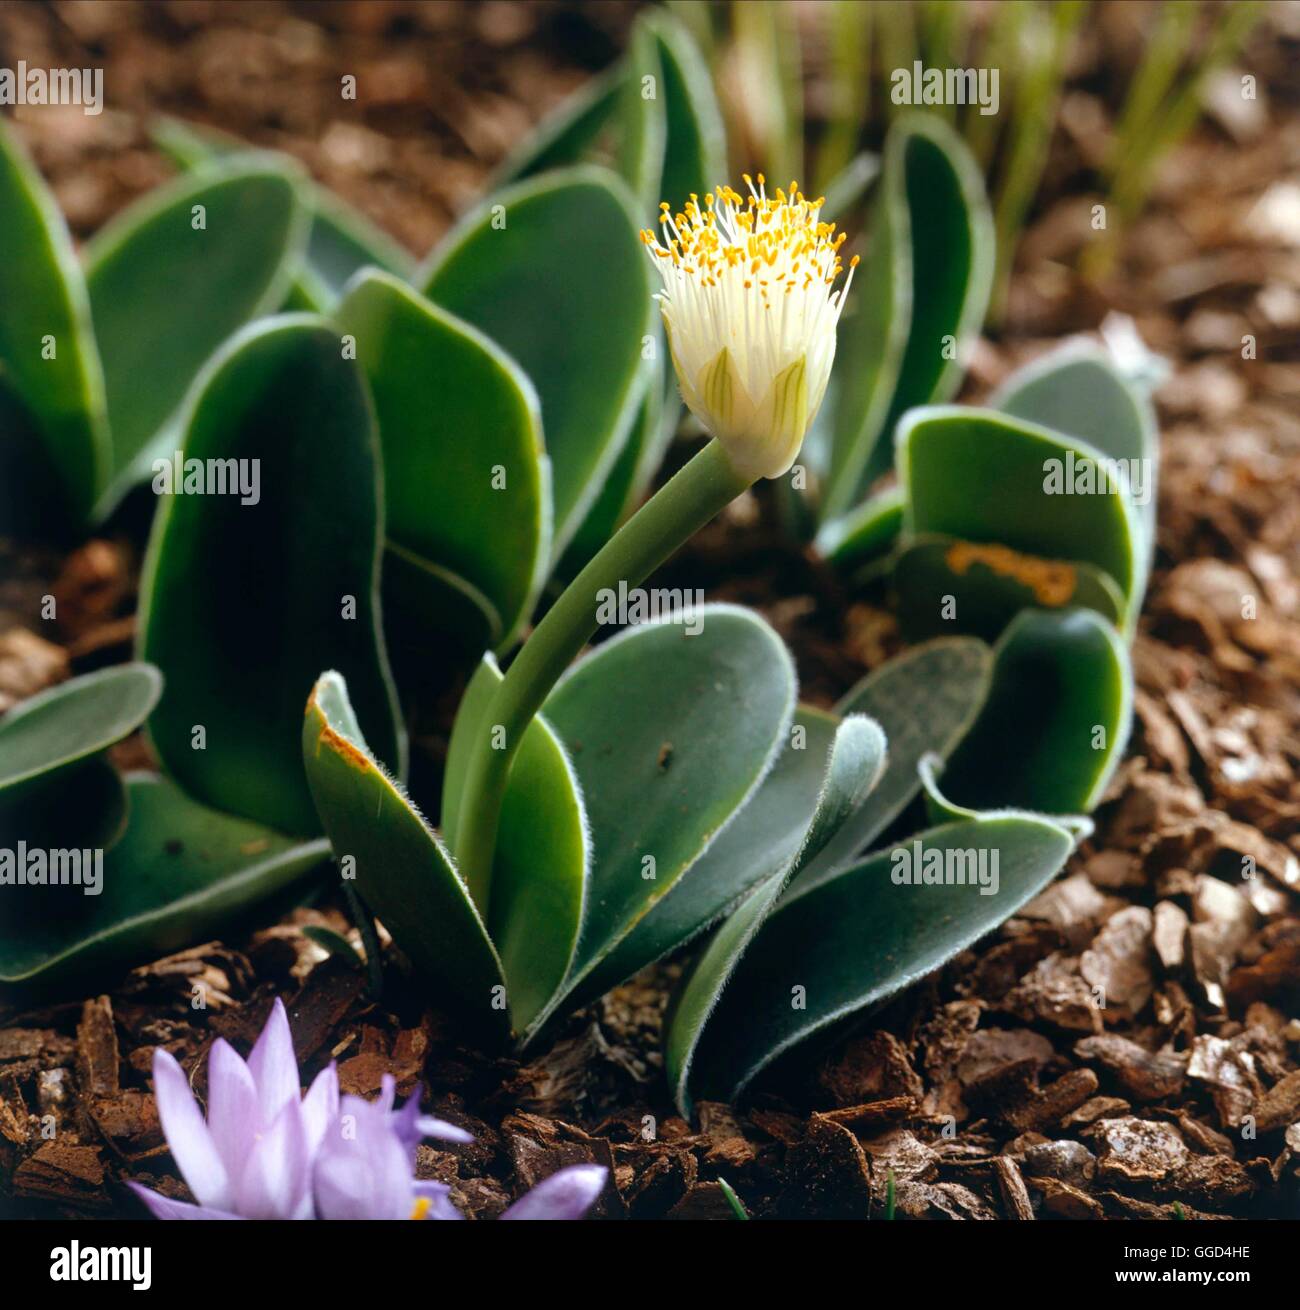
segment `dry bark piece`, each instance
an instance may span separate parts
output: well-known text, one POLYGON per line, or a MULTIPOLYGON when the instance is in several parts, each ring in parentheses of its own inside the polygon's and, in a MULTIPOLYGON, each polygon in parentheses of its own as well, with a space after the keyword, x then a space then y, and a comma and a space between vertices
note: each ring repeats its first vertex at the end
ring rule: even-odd
POLYGON ((111 1003, 106 995, 85 1001, 77 1032, 77 1073, 82 1093, 97 1097, 113 1098, 119 1090, 119 1053, 111 1003))
POLYGON ((993 1163, 995 1176, 1008 1218, 1015 1220, 1033 1220, 1035 1216, 1024 1181, 1015 1163, 1006 1156, 998 1156, 993 1163))
POLYGON ((1262 1096, 1255 1113, 1256 1125, 1259 1131, 1272 1131, 1279 1128, 1283 1128, 1300 1121, 1300 1069, 1286 1075, 1262 1096))
POLYGON ((1179 1094, 1187 1074, 1187 1056, 1167 1051, 1151 1052, 1128 1039, 1115 1034, 1105 1034, 1080 1040, 1073 1049, 1081 1059, 1098 1062, 1112 1074, 1124 1092, 1138 1102, 1156 1101, 1179 1094))
POLYGON ((1131 906, 1112 915, 1080 959, 1080 976, 1091 986, 1101 988, 1106 1008, 1116 1004, 1135 1016, 1144 1008, 1153 988, 1151 953, 1153 922, 1152 912, 1144 906, 1131 906))
POLYGON ((16 1196, 58 1202, 95 1209, 106 1209, 110 1200, 103 1191, 104 1171, 97 1147, 50 1141, 17 1167, 13 1177, 13 1191, 16 1196))
POLYGON ((560 1169, 572 1165, 592 1163, 602 1165, 610 1172, 607 1182, 590 1213, 592 1218, 617 1218, 626 1216, 626 1207, 615 1183, 615 1165, 610 1144, 607 1139, 590 1137, 580 1129, 555 1121, 544 1121, 533 1115, 515 1114, 504 1121, 502 1127, 519 1194, 523 1194, 560 1169), (535 1133, 540 1126, 542 1139, 513 1129, 526 1128, 535 1133))
POLYGON ((787 1189, 781 1200, 781 1212, 791 1217, 861 1219, 868 1217, 872 1199, 871 1175, 864 1148, 847 1128, 824 1118, 814 1118, 803 1141, 790 1149, 786 1166, 787 1189))
POLYGON ((1163 1194, 1203 1206, 1230 1210, 1249 1200, 1256 1191, 1256 1184, 1241 1163, 1229 1156, 1221 1155, 1199 1155, 1190 1157, 1172 1176, 1162 1181, 1157 1190, 1163 1194))
POLYGON ((674 1150, 651 1161, 623 1191, 630 1215, 634 1219, 658 1217, 668 1212, 693 1189, 698 1179, 698 1165, 694 1155, 688 1150, 674 1150))
POLYGON ((70 672, 69 657, 64 649, 23 628, 12 628, 0 635, 0 714, 21 701, 66 679, 70 672))
POLYGON ((816 1117, 825 1119, 854 1130, 871 1129, 883 1125, 907 1120, 917 1113, 917 1103, 912 1097, 900 1096, 819 1113, 816 1117))
POLYGON ((913 1068, 903 1045, 892 1033, 881 1030, 854 1037, 818 1069, 817 1085, 830 1096, 835 1106, 844 1107, 899 1096, 908 1096, 919 1100, 925 1089, 913 1068))
POLYGON ((1181 907, 1168 900, 1162 900, 1153 908, 1152 945, 1166 973, 1175 973, 1182 969, 1186 956, 1186 937, 1190 921, 1189 917, 1181 907))
POLYGON ((1194 1040, 1188 1067, 1188 1077, 1210 1087, 1222 1127, 1234 1128, 1251 1109, 1262 1090, 1256 1075, 1254 1057, 1242 1039, 1226 1039, 1204 1033, 1194 1040))
POLYGON ((693 1184, 690 1189, 664 1217, 669 1220, 712 1221, 736 1220, 736 1216, 725 1194, 715 1181, 693 1184))
POLYGON ((1104 1212, 1100 1203, 1084 1191, 1069 1183, 1051 1178, 1044 1178, 1034 1182, 1043 1192, 1043 1210, 1058 1218, 1074 1220, 1092 1220, 1104 1218, 1104 1212))
POLYGON ((1062 1127, 1082 1127, 1093 1123, 1102 1118, 1112 1118, 1127 1115, 1131 1108, 1130 1102, 1122 1098, 1111 1096, 1092 1097, 1063 1118, 1062 1127))
POLYGON ((742 1169, 752 1162, 757 1153, 756 1149, 746 1138, 736 1115, 730 1106, 715 1102, 701 1102, 697 1108, 702 1135, 707 1139, 708 1145, 704 1158, 706 1164, 733 1170, 742 1169))
POLYGON ((1021 917, 1046 921, 1059 929, 1069 944, 1073 946, 1081 945, 1116 903, 1102 894, 1086 873, 1080 872, 1054 883, 1027 904, 1019 913, 1021 917))
POLYGON ((1128 1116, 1116 1119, 1103 1119, 1085 1132, 1096 1140, 1099 1146, 1098 1177, 1113 1182, 1123 1181, 1151 1183, 1163 1179, 1185 1164, 1189 1152, 1178 1131, 1169 1125, 1128 1116))
POLYGON ((1037 1068, 1047 1063, 1055 1056, 1052 1044, 1043 1036, 1028 1029, 983 1029, 972 1035, 957 1065, 957 1076, 963 1085, 969 1086, 978 1082, 990 1074, 1010 1064, 1029 1060, 1037 1068))
POLYGON ((1090 987, 1078 972, 1078 962, 1056 953, 1036 965, 1003 1000, 1003 1007, 1024 1021, 1044 1023, 1064 1032, 1101 1032, 1101 1016, 1090 987))

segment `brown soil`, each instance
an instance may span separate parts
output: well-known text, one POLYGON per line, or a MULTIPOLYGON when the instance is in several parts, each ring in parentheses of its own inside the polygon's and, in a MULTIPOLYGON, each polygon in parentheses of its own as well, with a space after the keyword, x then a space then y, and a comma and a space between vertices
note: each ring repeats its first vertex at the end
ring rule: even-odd
MULTIPOLYGON (((470 1050, 389 959, 383 998, 371 1000, 363 974, 326 955, 300 931, 312 923, 352 932, 342 909, 327 900, 268 926, 138 968, 102 994, 24 1010, 0 1000, 0 1213, 135 1214, 121 1177, 185 1196, 159 1132, 147 1075, 158 1044, 195 1066, 218 1034, 246 1049, 276 993, 286 997, 305 1076, 335 1058, 345 1091, 374 1093, 385 1073, 476 1134, 472 1147, 421 1151, 421 1172, 448 1181, 466 1214, 489 1217, 559 1164, 594 1158, 614 1170, 600 1210, 609 1216, 727 1217, 720 1175, 758 1216, 878 1216, 891 1172, 905 1217, 1113 1218, 1300 1215, 1300 783, 1300 376, 1294 349, 1300 322, 1300 116, 1283 88, 1298 33, 1262 28, 1242 63, 1260 76, 1261 98, 1245 116, 1217 115, 1162 168, 1151 211, 1124 239, 1117 273, 1099 288, 1070 271, 1087 241, 1090 171, 1111 110, 1103 23, 1064 105, 1046 191, 1024 245, 1005 328, 981 346, 966 393, 976 400, 1019 362, 1118 309, 1174 367, 1158 398, 1164 448, 1157 563, 1136 648, 1137 720, 1129 757, 1098 814, 1098 830, 1051 888, 1001 929, 816 1056, 803 1055, 765 1082, 741 1109, 704 1104, 697 1127, 677 1119, 665 1099, 656 1042, 675 962, 655 968, 570 1020, 553 1045, 527 1065, 470 1050), (1240 358, 1245 334, 1257 339, 1256 358, 1240 358)), ((79 235, 167 173, 142 131, 147 111, 171 109, 296 153, 321 177, 422 253, 530 120, 618 47, 626 6, 367 4, 0 5, 0 61, 104 62, 113 112, 18 120, 79 235), (387 97, 345 120, 324 88, 364 67, 387 97)), ((675 576, 761 610, 793 646, 807 697, 827 703, 898 647, 884 598, 857 594, 769 529, 766 501, 746 497, 669 567, 675 576)), ((0 545, 0 704, 126 654, 131 638, 138 542, 96 540, 67 557, 0 545), (62 627, 39 637, 34 601, 54 586, 62 627)), ((419 719, 417 788, 435 781, 458 688, 448 682, 419 719)), ((147 760, 137 741, 119 749, 123 762, 147 760)))

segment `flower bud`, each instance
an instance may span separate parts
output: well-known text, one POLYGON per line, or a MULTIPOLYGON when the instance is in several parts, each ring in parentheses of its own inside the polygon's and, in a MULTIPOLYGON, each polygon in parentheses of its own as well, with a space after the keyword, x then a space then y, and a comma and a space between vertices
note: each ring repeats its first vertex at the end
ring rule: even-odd
POLYGON ((641 234, 665 287, 658 297, 683 401, 722 445, 736 470, 752 480, 781 476, 792 465, 824 395, 834 357, 837 324, 857 257, 840 289, 833 287, 843 268, 838 253, 845 237, 819 218, 821 202, 806 199, 795 184, 769 199, 760 173, 757 191, 747 175, 750 194, 747 200, 728 187, 718 187, 701 208, 695 195, 674 218, 667 203, 661 205, 664 243, 648 230, 641 234))

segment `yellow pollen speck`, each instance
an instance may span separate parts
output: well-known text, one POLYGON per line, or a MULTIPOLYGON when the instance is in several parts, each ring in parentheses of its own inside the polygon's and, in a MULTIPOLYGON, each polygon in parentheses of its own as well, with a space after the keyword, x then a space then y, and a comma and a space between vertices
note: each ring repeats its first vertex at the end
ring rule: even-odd
POLYGON ((421 1220, 425 1219, 432 1205, 431 1199, 427 1197, 420 1197, 415 1202, 410 1217, 411 1220, 421 1220))

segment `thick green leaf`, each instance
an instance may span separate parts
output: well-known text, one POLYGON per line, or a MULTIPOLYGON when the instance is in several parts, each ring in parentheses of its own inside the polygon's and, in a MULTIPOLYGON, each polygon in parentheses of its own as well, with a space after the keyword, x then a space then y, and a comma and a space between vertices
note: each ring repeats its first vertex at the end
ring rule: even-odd
POLYGON ((100 753, 138 728, 156 705, 163 685, 156 667, 139 663, 113 667, 72 679, 25 700, 0 719, 0 793, 21 794, 36 783, 44 784, 100 753))
POLYGON ((466 218, 435 253, 416 281, 429 299, 488 334, 526 370, 540 397, 546 445, 552 464, 555 513, 552 552, 558 558, 601 489, 633 427, 645 383, 641 357, 643 338, 651 333, 650 268, 637 235, 634 203, 622 181, 601 169, 584 167, 550 174, 502 192, 466 218))
POLYGON ((15 849, 21 840, 34 849, 107 849, 121 837, 127 820, 128 798, 122 781, 103 752, 139 727, 157 702, 162 687, 158 671, 148 664, 128 664, 85 675, 29 698, 0 719, 0 848, 15 849))
POLYGON ((1053 814, 1088 812, 1096 806, 1122 756, 1130 732, 1133 687, 1126 649, 1116 630, 1090 609, 1054 613, 1026 609, 1008 626, 997 647, 992 690, 980 716, 950 762, 945 777, 945 793, 958 805, 979 809, 1011 805, 1053 814))
MULTIPOLYGON (((550 724, 541 715, 529 725, 510 772, 498 830, 488 920, 489 932, 501 956, 509 986, 511 1016, 516 1031, 524 1035, 554 997, 571 964, 581 923, 590 854, 581 792, 573 766, 550 724)), ((443 832, 453 853, 468 757, 478 736, 494 729, 489 717, 492 696, 503 678, 493 657, 487 654, 467 687, 455 720, 444 777, 443 832)))
POLYGON ((581 996, 598 996, 697 935, 744 898, 749 891, 787 868, 801 848, 824 781, 827 758, 840 722, 835 715, 803 705, 797 711, 781 754, 745 807, 666 893, 582 982, 581 996))
POLYGON ((464 1005, 464 1018, 472 1027, 503 1036, 507 1025, 506 984, 501 962, 448 850, 366 746, 349 700, 347 686, 338 673, 323 673, 310 695, 302 728, 302 756, 314 800, 344 876, 355 875, 359 892, 421 976, 435 981, 464 1005))
POLYGON ((620 62, 589 80, 553 111, 511 154, 490 181, 489 192, 548 170, 575 164, 589 153, 620 107, 626 67, 620 62))
MULTIPOLYGON (((903 412, 917 405, 945 402, 959 387, 967 351, 982 322, 990 297, 995 259, 994 227, 980 171, 961 138, 946 124, 930 114, 900 119, 896 130, 903 134, 913 289, 911 320, 905 349, 883 431, 889 435, 903 412)), ((886 445, 875 452, 874 469, 869 462, 867 478, 887 468, 891 457, 886 445)))
POLYGON ((848 513, 858 499, 893 393, 911 322, 913 297, 910 221, 901 174, 903 166, 900 139, 895 134, 887 140, 882 177, 875 189, 868 228, 869 242, 858 269, 837 331, 836 359, 825 403, 833 405, 822 421, 829 436, 829 467, 822 490, 820 511, 823 522, 832 522, 848 513))
POLYGON ((1117 627, 1124 621, 1125 601, 1114 581, 1091 564, 1024 556, 1003 546, 982 546, 948 537, 928 535, 912 539, 900 552, 893 568, 901 627, 908 640, 915 641, 946 633, 967 633, 993 642, 1020 610, 1035 606, 1047 609, 1082 607, 1093 609, 1117 627))
POLYGON ((184 430, 184 459, 255 461, 241 467, 259 470, 258 500, 251 505, 230 494, 165 496, 154 524, 141 590, 140 649, 166 676, 166 690, 149 726, 160 760, 191 794, 210 804, 293 833, 316 833, 319 826, 300 762, 301 710, 322 663, 331 663, 346 675, 369 738, 401 774, 405 746, 383 648, 376 597, 382 530, 378 451, 370 405, 359 365, 343 358, 338 330, 318 317, 287 316, 252 325, 228 342, 203 373, 188 404, 184 430), (202 750, 194 747, 196 725, 207 734, 202 750))
POLYGON ((817 548, 826 559, 843 569, 857 568, 884 555, 894 546, 902 527, 904 516, 904 500, 902 489, 895 486, 869 498, 848 514, 826 524, 818 534, 816 541, 817 548))
POLYGON ((934 970, 1010 916, 1048 883, 1071 852, 1070 835, 1043 817, 1021 814, 990 814, 968 822, 945 825, 878 854, 802 894, 795 887, 763 923, 711 1017, 695 1056, 695 1096, 732 1101, 780 1054, 843 1019, 899 991, 934 970), (900 884, 893 879, 913 864, 923 874, 928 860, 941 861, 948 875, 976 873, 982 858, 984 882, 900 884), (996 868, 996 892, 985 893, 996 868))
POLYGON ((993 665, 992 651, 975 639, 957 637, 937 640, 902 654, 871 673, 845 695, 835 709, 839 715, 865 714, 881 725, 888 744, 887 772, 863 805, 800 873, 797 884, 801 889, 825 880, 870 845, 908 806, 920 791, 916 765, 928 753, 946 760, 969 731, 989 695, 993 665))
POLYGON ((128 964, 137 957, 161 955, 214 934, 243 911, 291 885, 325 860, 329 850, 324 840, 300 844, 267 828, 208 809, 184 795, 174 784, 151 775, 136 775, 127 780, 132 814, 124 838, 103 857, 101 894, 87 897, 81 887, 25 889, 27 897, 49 896, 49 905, 29 905, 20 919, 6 917, 0 937, 0 981, 15 982, 39 978, 42 983, 70 974, 128 964))
MULTIPOLYGON (((878 781, 885 762, 885 739, 877 724, 865 718, 851 717, 838 724, 819 788, 800 825, 798 842, 722 925, 700 955, 674 1001, 665 1048, 666 1073, 681 1113, 690 1117, 689 1083, 691 1064, 709 1018, 740 959, 791 877, 821 852, 829 841, 858 811, 878 781)), ((752 808, 751 804, 734 826, 744 826, 752 808)), ((763 787, 755 799, 762 802, 768 788, 763 787)))
MULTIPOLYGON (((403 277, 410 277, 416 261, 380 228, 328 190, 303 177, 298 180, 300 198, 311 213, 310 230, 287 306, 321 312, 331 307, 350 278, 362 267, 375 266, 403 277)), ((246 141, 207 126, 188 123, 171 117, 157 120, 151 131, 156 144, 181 168, 190 172, 234 155, 255 153, 246 141)))
POLYGON ((638 203, 638 214, 647 224, 656 215, 660 195, 667 131, 664 105, 660 90, 663 77, 658 43, 653 32, 644 23, 634 26, 627 54, 627 70, 620 97, 620 136, 618 152, 618 171, 628 184, 638 203))
POLYGON ((1132 462, 1128 466, 1137 470, 1139 481, 1131 483, 1135 501, 1141 509, 1150 548, 1153 544, 1157 489, 1158 441, 1154 412, 1149 397, 1122 374, 1107 351, 1088 344, 1068 343, 1012 374, 989 400, 990 407, 1081 440, 1108 458, 1132 462))
POLYGON ((713 78, 699 50, 686 28, 671 14, 663 10, 645 10, 639 20, 657 39, 663 79, 662 93, 667 125, 667 136, 659 200, 667 200, 676 212, 693 193, 703 196, 726 179, 726 135, 721 113, 713 88, 713 78))
POLYGON ((910 536, 936 533, 976 543, 1005 545, 1021 553, 1091 564, 1114 579, 1125 599, 1125 622, 1136 603, 1142 575, 1141 529, 1126 492, 1103 477, 1094 448, 1072 438, 990 410, 969 407, 939 406, 912 410, 899 424, 897 442, 899 478, 906 494, 905 533, 910 536), (1065 479, 1072 468, 1079 478, 1092 477, 1103 490, 1096 494, 1059 493, 1052 479, 1058 468, 1065 479))
POLYGON ((1012 374, 991 397, 989 407, 1080 439, 1110 458, 1129 460, 1152 458, 1156 444, 1154 416, 1149 401, 1118 371, 1107 352, 1090 344, 1067 343, 1012 374))
MULTIPOLYGON (((941 824, 979 818, 980 811, 952 802, 940 786, 939 779, 947 765, 937 755, 926 755, 918 767, 918 774, 924 790, 928 825, 937 826, 941 824)), ((1085 815, 1052 815, 1053 821, 1070 833, 1075 845, 1091 836, 1095 830, 1094 822, 1085 815)))
POLYGON ((178 446, 177 411, 189 385, 212 352, 244 323, 274 310, 281 303, 306 233, 306 215, 298 202, 294 171, 286 164, 261 155, 210 168, 153 191, 105 227, 86 249, 87 278, 96 334, 103 358, 112 438, 115 483, 104 502, 109 509, 123 490, 147 476, 153 459, 169 457, 178 446))
POLYGON ((508 356, 482 334, 432 305, 391 275, 370 269, 353 281, 335 315, 344 333, 351 335, 374 402, 383 457, 387 538, 406 554, 450 571, 486 595, 500 618, 507 641, 525 620, 540 587, 548 557, 550 503, 548 462, 542 447, 538 403, 530 381, 508 356))
POLYGON ((651 912, 708 848, 766 776, 787 736, 795 701, 794 671, 788 652, 770 628, 755 614, 732 606, 707 606, 696 612, 702 623, 696 636, 677 624, 643 625, 616 636, 575 666, 549 697, 544 711, 574 761, 590 826, 592 868, 581 938, 570 981, 571 988, 651 912))
POLYGON ((52 775, 0 792, 0 850, 16 850, 21 841, 30 849, 51 850, 109 849, 121 838, 128 818, 128 797, 123 781, 105 753, 87 758, 52 775))
MULTIPOLYGON (((83 276, 75 258, 67 228, 45 184, 7 127, 0 123, 0 248, 6 255, 0 262, 0 392, 11 392, 0 433, 0 443, 8 449, 20 439, 40 441, 39 457, 47 461, 57 479, 56 507, 59 515, 75 523, 85 519, 103 487, 110 460, 103 377, 92 331, 90 309, 83 276), (21 436, 30 423, 30 438, 21 436)), ((6 510, 0 525, 11 518, 6 510)))
POLYGON ((887 469, 891 450, 882 440, 909 407, 948 399, 959 385, 964 354, 986 311, 992 281, 994 246, 992 221, 980 173, 963 142, 948 125, 930 114, 907 114, 895 121, 886 140, 882 175, 873 206, 869 244, 840 334, 836 370, 839 376, 830 474, 823 493, 822 516, 825 522, 846 514, 873 479, 887 469))
POLYGON ((386 544, 383 562, 382 597, 386 639, 395 665, 405 668, 427 663, 430 651, 448 645, 472 662, 486 649, 493 649, 503 640, 504 628, 499 611, 484 593, 454 572, 401 548, 390 539, 386 544))

